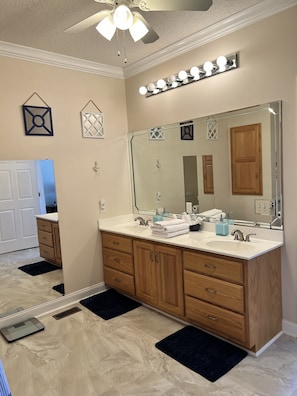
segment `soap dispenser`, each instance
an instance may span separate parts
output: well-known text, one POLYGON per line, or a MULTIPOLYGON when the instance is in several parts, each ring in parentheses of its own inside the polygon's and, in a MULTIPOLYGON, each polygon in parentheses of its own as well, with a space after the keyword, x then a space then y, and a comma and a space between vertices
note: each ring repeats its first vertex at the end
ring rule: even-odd
POLYGON ((163 218, 159 213, 158 209, 156 209, 156 213, 153 217, 153 223, 155 223, 159 221, 162 221, 163 219, 163 218))
POLYGON ((216 235, 220 235, 224 236, 228 235, 229 231, 229 227, 227 222, 225 222, 221 214, 220 219, 220 221, 216 223, 215 227, 216 229, 216 235))

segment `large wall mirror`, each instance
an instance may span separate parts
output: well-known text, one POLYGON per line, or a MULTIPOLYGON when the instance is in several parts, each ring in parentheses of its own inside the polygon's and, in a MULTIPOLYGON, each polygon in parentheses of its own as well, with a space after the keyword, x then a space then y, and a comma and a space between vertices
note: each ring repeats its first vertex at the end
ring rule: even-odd
POLYGON ((153 213, 158 208, 170 213, 181 213, 185 211, 185 202, 192 202, 198 214, 216 208, 222 210, 238 223, 265 228, 283 229, 283 208, 281 168, 282 163, 281 130, 281 101, 277 101, 201 118, 195 118, 174 124, 154 127, 148 130, 133 132, 129 134, 135 213, 153 213))
POLYGON ((18 268, 24 265, 31 264, 44 260, 40 256, 37 232, 37 224, 35 215, 57 212, 57 201, 54 171, 54 165, 52 160, 14 160, 10 161, 0 161, 0 317, 47 302, 62 296, 61 291, 57 291, 52 287, 63 284, 63 272, 61 267, 51 272, 35 276, 29 275, 18 268))

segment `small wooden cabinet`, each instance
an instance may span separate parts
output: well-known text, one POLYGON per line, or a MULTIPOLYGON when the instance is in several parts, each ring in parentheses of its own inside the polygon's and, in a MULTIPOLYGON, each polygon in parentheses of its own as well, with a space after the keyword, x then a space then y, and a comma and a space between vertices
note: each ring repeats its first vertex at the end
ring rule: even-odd
POLYGON ((60 241, 59 226, 58 222, 54 222, 50 220, 48 220, 37 218, 38 238, 39 242, 40 256, 44 258, 50 262, 62 268, 62 262, 60 241))
POLYGON ((140 240, 134 240, 133 244, 135 275, 136 296, 145 302, 172 314, 180 317, 184 315, 183 288, 182 257, 181 250, 177 248, 168 246, 164 244, 158 244, 140 240))
POLYGON ((104 266, 104 277, 105 283, 109 286, 124 292, 130 295, 135 296, 134 268, 132 252, 133 252, 132 245, 132 238, 108 233, 102 233, 103 256, 104 266))
POLYGON ((235 258, 186 250, 183 255, 184 267, 184 279, 186 319, 191 322, 203 328, 256 352, 280 332, 282 328, 281 289, 280 248, 248 261, 235 258))

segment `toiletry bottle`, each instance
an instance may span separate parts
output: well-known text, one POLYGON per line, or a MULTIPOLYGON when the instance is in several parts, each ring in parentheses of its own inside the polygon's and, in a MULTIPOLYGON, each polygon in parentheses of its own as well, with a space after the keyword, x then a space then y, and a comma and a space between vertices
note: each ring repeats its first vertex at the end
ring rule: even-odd
POLYGON ((224 236, 228 235, 229 231, 229 227, 227 222, 225 222, 221 214, 220 221, 216 223, 215 228, 216 226, 216 235, 220 235, 224 236))
POLYGON ((164 220, 163 219, 163 218, 159 213, 158 209, 156 209, 156 213, 153 217, 153 223, 160 221, 164 220))

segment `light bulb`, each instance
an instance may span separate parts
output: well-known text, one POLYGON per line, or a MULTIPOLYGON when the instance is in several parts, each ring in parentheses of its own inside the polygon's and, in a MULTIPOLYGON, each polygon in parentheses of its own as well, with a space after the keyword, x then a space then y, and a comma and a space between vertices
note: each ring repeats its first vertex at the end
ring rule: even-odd
POLYGON ((166 85, 166 83, 164 79, 159 79, 157 82, 157 86, 159 89, 163 89, 166 85))
POLYGON ((172 84, 173 83, 176 81, 176 76, 174 75, 170 75, 167 80, 168 80, 168 82, 172 84))
POLYGON ((192 77, 196 80, 198 80, 200 76, 200 71, 198 67, 197 66, 193 66, 190 70, 190 73, 192 77))
POLYGON ((147 92, 147 88, 145 86, 141 86, 139 89, 139 92, 141 95, 145 95, 147 92))
POLYGON ((213 68, 214 68, 213 63, 209 61, 208 61, 204 63, 203 68, 206 73, 206 76, 211 76, 213 68))
POLYGON ((226 70, 227 60, 228 59, 224 56, 219 56, 216 61, 216 62, 219 67, 219 72, 222 72, 226 70))
POLYGON ((156 88, 154 83, 149 83, 147 87, 148 91, 153 92, 154 92, 155 88, 156 88))
POLYGON ((181 70, 180 72, 179 70, 178 77, 179 79, 183 81, 187 79, 188 76, 186 71, 185 70, 181 70))

